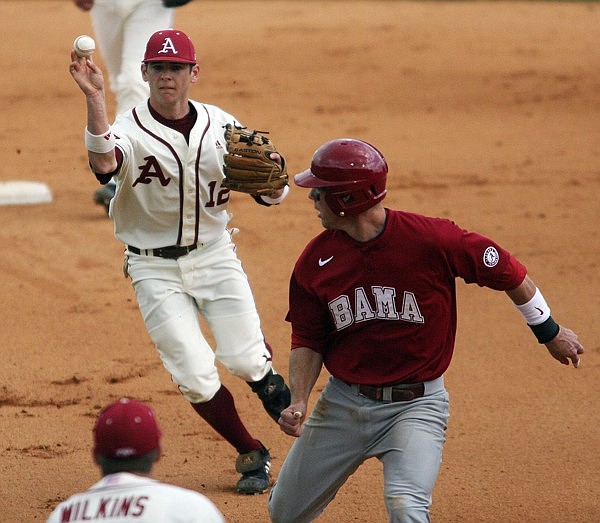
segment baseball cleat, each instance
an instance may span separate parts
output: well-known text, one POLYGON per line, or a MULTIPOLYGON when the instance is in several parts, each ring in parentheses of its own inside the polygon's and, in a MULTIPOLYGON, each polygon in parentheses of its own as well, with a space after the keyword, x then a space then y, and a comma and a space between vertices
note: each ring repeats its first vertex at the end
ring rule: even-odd
POLYGON ((268 450, 261 444, 261 448, 250 452, 239 455, 236 461, 236 471, 242 473, 242 476, 238 482, 236 488, 238 493, 248 495, 262 494, 270 488, 271 482, 269 474, 271 458, 268 450))

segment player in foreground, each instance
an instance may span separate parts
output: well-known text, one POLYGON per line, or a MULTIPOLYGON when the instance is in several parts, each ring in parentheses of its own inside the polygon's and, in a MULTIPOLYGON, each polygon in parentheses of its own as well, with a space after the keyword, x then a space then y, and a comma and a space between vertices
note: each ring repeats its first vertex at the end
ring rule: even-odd
MULTIPOLYGON (((149 39, 140 72, 150 88, 150 99, 118 116, 111 128, 107 117, 103 74, 90 58, 80 58, 72 51, 70 72, 86 97, 88 119, 85 134, 90 164, 97 178, 103 183, 116 176, 117 190, 110 209, 117 239, 126 245, 124 272, 131 278, 143 319, 165 367, 183 395, 201 417, 239 452, 235 469, 242 474, 236 489, 243 494, 264 493, 270 486, 270 454, 262 443, 250 435, 238 415, 231 392, 221 383, 214 358, 233 374, 245 380, 261 400, 266 411, 275 421, 289 402, 289 390, 282 377, 272 370, 272 351, 263 337, 259 318, 247 277, 236 255, 228 224, 229 189, 224 186, 225 126, 239 126, 234 117, 217 107, 188 100, 190 85, 198 81, 199 73, 193 42, 182 31, 164 30, 154 33, 149 39), (215 339, 215 353, 202 333, 198 313, 203 315, 215 339)), ((290 189, 287 185, 277 191, 254 197, 262 205, 278 204, 290 189)))
POLYGON ((360 140, 340 139, 325 143, 314 154, 310 169, 296 175, 295 184, 307 188, 325 230, 308 244, 296 263, 290 282, 288 319, 292 328, 292 350, 290 358, 291 405, 283 411, 279 423, 284 432, 296 438, 270 494, 269 510, 272 521, 284 523, 309 522, 318 517, 352 473, 368 458, 377 457, 383 464, 385 501, 391 523, 428 522, 431 494, 439 471, 449 407, 443 376, 452 358, 456 328, 455 278, 505 292, 525 318, 536 337, 561 364, 578 366, 583 348, 574 332, 556 324, 544 299, 524 267, 517 259, 489 238, 462 229, 450 221, 385 208, 381 203, 386 194, 387 162, 376 148, 360 140), (312 413, 306 419, 308 398, 324 364, 331 376, 312 413))
POLYGON ((185 523, 224 523, 225 519, 213 503, 202 494, 176 486, 162 483, 151 478, 153 467, 160 457, 160 442, 161 434, 154 411, 147 405, 132 399, 123 398, 103 409, 98 416, 93 431, 94 446, 93 450, 94 458, 102 473, 102 479, 86 491, 74 495, 58 505, 48 518, 47 523, 59 523, 71 521, 135 521, 141 523, 185 523))

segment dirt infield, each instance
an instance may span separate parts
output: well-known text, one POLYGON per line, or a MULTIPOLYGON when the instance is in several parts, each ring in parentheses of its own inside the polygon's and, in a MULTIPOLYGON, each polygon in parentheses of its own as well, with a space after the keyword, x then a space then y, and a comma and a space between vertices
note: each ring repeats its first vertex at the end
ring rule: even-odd
MULTIPOLYGON (((191 92, 194 98, 221 106, 252 127, 269 129, 293 173, 306 167, 315 148, 328 139, 347 136, 367 140, 383 151, 391 167, 387 206, 451 218, 464 227, 489 235, 520 258, 542 289, 557 320, 577 331, 586 349, 580 369, 561 367, 536 341, 504 294, 459 283, 459 331, 455 359, 446 377, 452 404, 447 444, 431 510, 434 522, 600 522, 600 320, 600 200, 600 4, 582 3, 331 1, 195 1, 176 12, 177 25, 196 40, 202 76, 191 92), (243 34, 246 51, 232 41, 243 34)), ((179 396, 147 336, 129 282, 121 275, 122 247, 113 237, 111 221, 90 201, 97 184, 88 171, 82 139, 85 116, 84 98, 68 74, 70 44, 77 34, 92 32, 89 17, 67 0, 1 0, 0 5, 1 58, 0 180, 44 180, 55 195, 52 204, 0 207, 2 254, 0 258, 0 362, 0 520, 6 523, 44 521, 50 510, 70 493, 87 488, 99 478, 90 450, 92 424, 99 408, 125 394, 153 404, 165 432, 163 456, 156 469, 156 478, 208 494, 231 522, 267 522, 266 496, 243 497, 233 493, 235 452, 209 429, 179 396)), ((247 197, 234 194, 232 205, 239 254, 249 275, 278 370, 287 376, 289 327, 285 322, 288 278, 298 253, 321 226, 304 190, 294 187, 286 203, 270 210, 257 206, 247 197)), ((319 522, 386 522, 380 463, 368 462, 350 479, 319 522)), ((238 408, 253 433, 271 449, 275 477, 291 443, 262 410, 246 385, 224 373, 223 380, 234 391, 238 408)))

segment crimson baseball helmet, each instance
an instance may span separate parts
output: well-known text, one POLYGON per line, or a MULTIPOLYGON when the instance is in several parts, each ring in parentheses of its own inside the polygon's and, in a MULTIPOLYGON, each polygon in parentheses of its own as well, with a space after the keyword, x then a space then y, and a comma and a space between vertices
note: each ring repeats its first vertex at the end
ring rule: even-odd
POLYGON ((144 403, 128 398, 122 398, 103 409, 98 416, 94 429, 94 446, 93 453, 96 457, 101 456, 105 458, 119 459, 138 458, 149 454, 154 451, 160 451, 160 442, 161 432, 157 423, 154 411, 144 403))
POLYGON ((310 168, 294 176, 294 181, 298 186, 310 188, 326 188, 324 199, 334 213, 340 216, 348 216, 357 215, 367 210, 383 200, 386 194, 386 185, 388 166, 384 156, 373 146, 361 140, 344 138, 330 141, 319 147, 313 155, 310 168))

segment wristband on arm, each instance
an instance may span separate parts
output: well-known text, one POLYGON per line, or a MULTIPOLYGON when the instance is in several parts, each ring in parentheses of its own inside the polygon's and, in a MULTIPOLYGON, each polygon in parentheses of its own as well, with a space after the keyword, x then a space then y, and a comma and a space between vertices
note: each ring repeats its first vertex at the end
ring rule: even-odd
POLYGON ((115 138, 111 127, 109 126, 108 130, 104 133, 100 135, 95 135, 89 132, 88 128, 85 129, 85 142, 87 150, 94 153, 107 153, 113 151, 115 147, 115 138))
POLYGON ((554 320, 551 315, 551 311, 539 289, 536 288, 534 296, 527 302, 520 305, 515 305, 521 313, 540 344, 544 344, 552 340, 558 334, 560 327, 554 320))
POLYGON ((283 187, 283 191, 281 195, 277 198, 273 198, 269 196, 265 195, 260 195, 260 197, 266 204, 271 205, 276 205, 283 201, 287 195, 289 191, 289 185, 287 185, 283 187))

